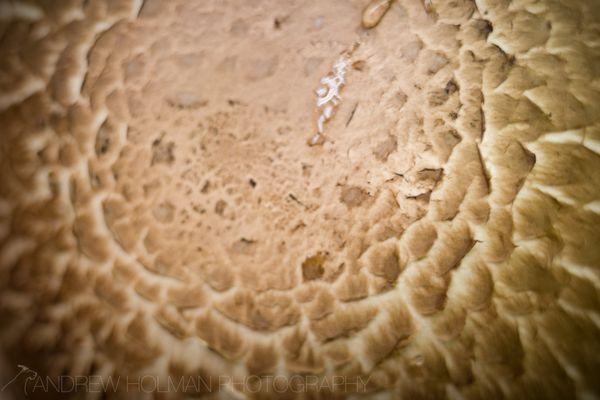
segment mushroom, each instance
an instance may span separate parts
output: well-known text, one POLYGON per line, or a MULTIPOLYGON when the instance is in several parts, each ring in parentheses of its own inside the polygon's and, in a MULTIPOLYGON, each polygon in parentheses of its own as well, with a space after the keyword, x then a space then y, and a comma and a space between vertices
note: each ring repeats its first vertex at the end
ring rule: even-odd
POLYGON ((36 396, 47 382, 77 382, 79 392, 59 393, 50 385, 44 395, 75 397, 104 388, 107 399, 161 391, 173 399, 206 393, 226 397, 372 397, 375 393, 392 398, 590 398, 600 396, 596 377, 599 354, 600 130, 598 16, 597 0, 518 2, 430 1, 435 18, 427 15, 420 1, 303 1, 295 8, 285 1, 193 2, 180 1, 42 2, 33 0, 0 4, 0 389, 13 397, 36 396))

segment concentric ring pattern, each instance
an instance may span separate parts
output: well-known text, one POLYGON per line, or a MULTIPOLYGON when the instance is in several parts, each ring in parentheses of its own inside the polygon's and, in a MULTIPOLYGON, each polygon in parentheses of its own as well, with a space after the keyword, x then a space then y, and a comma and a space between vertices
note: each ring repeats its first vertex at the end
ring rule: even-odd
MULTIPOLYGON (((4 2, 0 33, 0 333, 11 360, 31 360, 45 374, 124 376, 151 374, 158 376, 340 376, 369 383, 360 391, 307 388, 284 396, 415 398, 572 398, 598 395, 600 254, 600 8, 593 0, 435 1, 428 8, 420 0, 397 0, 374 30, 359 28, 364 1, 96 1, 4 2), (317 116, 314 89, 342 52, 355 45, 339 107, 327 126, 325 144, 308 147, 317 116)), ((281 397, 282 393, 236 385, 212 390, 214 396, 281 397)))

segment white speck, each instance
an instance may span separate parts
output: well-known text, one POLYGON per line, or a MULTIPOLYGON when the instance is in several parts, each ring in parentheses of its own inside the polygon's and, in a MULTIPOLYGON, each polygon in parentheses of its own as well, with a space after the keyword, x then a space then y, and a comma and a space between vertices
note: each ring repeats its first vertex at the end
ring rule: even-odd
POLYGON ((319 134, 323 134, 324 125, 325 121, 329 120, 333 114, 334 107, 338 105, 341 100, 340 93, 341 88, 345 83, 345 76, 346 70, 349 65, 349 61, 346 56, 342 56, 333 67, 333 73, 320 79, 321 86, 316 90, 317 96, 317 108, 321 109, 321 114, 317 122, 317 126, 319 134))

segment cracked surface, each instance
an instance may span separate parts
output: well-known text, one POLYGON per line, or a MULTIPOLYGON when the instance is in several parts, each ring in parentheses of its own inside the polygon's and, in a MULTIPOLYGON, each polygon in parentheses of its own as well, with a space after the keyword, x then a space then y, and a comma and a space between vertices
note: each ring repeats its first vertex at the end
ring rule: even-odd
MULTIPOLYGON (((600 229, 599 181, 600 155, 600 9, 591 1, 433 1, 426 9, 420 0, 397 0, 373 30, 359 28, 366 1, 201 1, 113 1, 3 2, 0 35, 0 333, 11 361, 35 360, 37 370, 52 374, 191 376, 309 374, 368 378, 367 398, 581 398, 598 395, 600 229), (315 128, 314 89, 339 55, 358 41, 342 94, 343 100, 328 126, 323 146, 305 145, 315 128)), ((211 394, 272 398, 273 392, 257 393, 241 386, 211 394)), ((311 393, 343 398, 353 393, 311 393)))

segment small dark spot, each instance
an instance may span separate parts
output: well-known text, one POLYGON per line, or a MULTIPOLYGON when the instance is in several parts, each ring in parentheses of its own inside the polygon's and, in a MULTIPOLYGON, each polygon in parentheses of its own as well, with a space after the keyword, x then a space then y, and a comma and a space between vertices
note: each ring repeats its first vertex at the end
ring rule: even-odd
POLYGON ((323 252, 319 252, 315 255, 307 258, 302 264, 302 271, 304 280, 306 281, 318 279, 322 277, 324 273, 323 265, 327 254, 323 252))
POLYGON ((251 178, 250 180, 249 178, 249 183, 252 188, 256 187, 256 181, 255 181, 251 178))
POLYGON ((98 157, 105 154, 109 151, 111 144, 111 129, 109 124, 106 123, 102 125, 97 134, 95 146, 95 150, 98 157))
POLYGON ((307 225, 302 221, 301 221, 293 227, 291 231, 292 232, 294 232, 298 230, 306 227, 307 225))
POLYGON ((340 201, 350 208, 359 206, 369 197, 367 192, 363 189, 359 187, 355 186, 351 186, 349 187, 344 187, 341 192, 340 201))
POLYGON ((227 203, 226 202, 222 200, 218 200, 216 204, 215 205, 215 213, 221 216, 224 214, 224 211, 227 205, 227 203))
POLYGON ((101 154, 103 154, 107 152, 109 146, 109 142, 110 143, 108 139, 107 139, 103 141, 99 147, 98 152, 101 154))
POLYGON ((201 190, 201 193, 208 193, 208 192, 210 189, 211 184, 210 181, 207 180, 204 184, 201 190))
POLYGON ((421 170, 417 172, 417 179, 421 181, 426 180, 430 180, 436 182, 438 182, 442 177, 443 173, 443 169, 433 169, 427 168, 421 170))
POLYGON ((175 161, 174 151, 175 147, 175 143, 171 142, 163 143, 162 139, 156 139, 152 144, 152 149, 153 157, 152 155, 151 165, 161 163, 165 163, 169 164, 175 161))
POLYGON ((483 31, 486 37, 492 32, 493 32, 493 26, 490 21, 486 20, 484 20, 484 22, 483 31))
POLYGON ((273 22, 274 29, 278 30, 281 29, 281 28, 283 24, 288 18, 288 16, 283 16, 285 17, 278 17, 274 18, 274 24, 273 22))
POLYGON ((366 61, 362 60, 358 60, 352 63, 353 70, 354 69, 358 71, 362 71, 365 69, 366 65, 366 61))
POLYGON ((447 95, 451 95, 456 92, 459 88, 457 84, 454 80, 450 80, 447 84, 444 90, 447 95))
POLYGON ((195 205, 194 207, 193 205, 193 209, 196 213, 200 214, 203 214, 207 211, 200 205, 195 205))
POLYGON ((398 107, 401 108, 405 105, 408 99, 408 97, 403 91, 399 90, 395 95, 395 102, 398 107))

